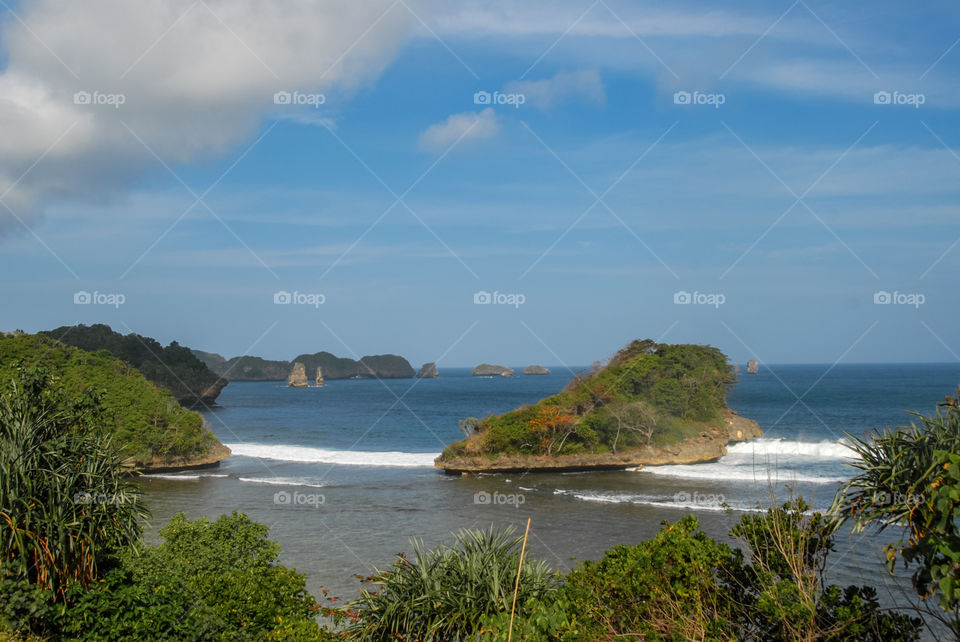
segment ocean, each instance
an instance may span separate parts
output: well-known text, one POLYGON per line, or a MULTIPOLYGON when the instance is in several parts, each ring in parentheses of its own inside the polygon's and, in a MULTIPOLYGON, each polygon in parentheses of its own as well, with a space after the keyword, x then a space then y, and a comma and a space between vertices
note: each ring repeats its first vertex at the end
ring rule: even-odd
MULTIPOLYGON (((444 446, 460 438, 459 419, 503 412, 560 391, 573 374, 557 368, 552 375, 487 378, 472 377, 468 369, 441 369, 439 380, 331 380, 323 388, 289 389, 281 382, 233 382, 220 393, 219 405, 205 412, 208 425, 234 452, 219 468, 140 478, 153 515, 145 536, 157 542, 157 530, 179 511, 191 518, 241 511, 270 527, 270 537, 282 545, 281 561, 308 575, 308 588, 318 596, 322 587, 346 600, 358 594, 358 576, 387 566, 417 538, 429 547, 448 540, 451 530, 513 525, 519 530, 532 517, 530 553, 565 571, 579 560, 595 559, 617 544, 631 544, 654 536, 663 521, 675 521, 689 512, 697 514, 706 533, 722 539, 742 515, 799 494, 820 511, 830 506, 839 485, 853 474, 844 433, 861 435, 873 428, 911 423, 907 410, 928 413, 960 384, 960 364, 764 365, 756 376, 742 373, 728 397, 728 407, 760 423, 764 438, 730 447, 727 455, 714 463, 591 473, 446 476, 431 465, 444 446)), ((897 538, 894 533, 853 535, 845 530, 838 538, 827 571, 831 581, 842 584, 866 582, 883 587, 879 596, 886 603, 911 590, 903 573, 891 579, 882 566, 881 544, 897 538)))

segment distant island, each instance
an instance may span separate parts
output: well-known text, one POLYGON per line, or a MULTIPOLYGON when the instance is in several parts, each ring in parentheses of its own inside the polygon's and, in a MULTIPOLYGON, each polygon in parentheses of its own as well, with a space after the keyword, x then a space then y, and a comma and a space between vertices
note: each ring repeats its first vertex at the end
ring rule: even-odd
POLYGON ((525 375, 547 375, 552 374, 550 370, 540 365, 531 365, 523 369, 522 374, 525 375))
POLYGON ((43 334, 0 333, 0 385, 7 386, 14 377, 16 369, 44 368, 51 372, 54 381, 79 403, 85 403, 90 395, 102 395, 102 403, 105 413, 100 424, 119 448, 127 466, 140 471, 158 471, 211 466, 226 458, 231 452, 208 429, 201 415, 181 407, 168 390, 156 386, 127 362, 115 358, 105 350, 92 352, 66 345, 43 334))
POLYGON ((313 373, 322 368, 323 380, 377 378, 385 379, 402 378, 413 378, 417 373, 405 358, 393 354, 365 356, 358 360, 338 357, 328 352, 319 352, 312 354, 302 354, 289 361, 272 361, 253 356, 244 356, 227 359, 218 354, 193 349, 193 354, 214 372, 230 381, 287 381, 297 363, 303 364, 305 373, 313 373))
POLYGON ((472 370, 472 376, 491 376, 510 377, 514 375, 515 371, 511 368, 499 365, 488 364, 484 363, 477 366, 472 370))
POLYGON ((212 370, 189 349, 180 345, 175 341, 164 347, 154 339, 134 333, 123 335, 104 324, 63 326, 38 334, 80 349, 92 352, 103 350, 135 367, 152 383, 168 390, 183 405, 191 408, 199 404, 212 405, 228 382, 212 370))
POLYGON ((645 465, 684 464, 715 460, 725 454, 727 444, 763 435, 756 421, 740 417, 726 406, 726 393, 735 379, 725 354, 711 346, 662 344, 649 340, 635 341, 618 351, 608 364, 576 377, 561 393, 503 414, 480 419, 470 418, 460 421, 467 438, 448 446, 434 464, 448 473, 596 470, 625 468, 645 465))

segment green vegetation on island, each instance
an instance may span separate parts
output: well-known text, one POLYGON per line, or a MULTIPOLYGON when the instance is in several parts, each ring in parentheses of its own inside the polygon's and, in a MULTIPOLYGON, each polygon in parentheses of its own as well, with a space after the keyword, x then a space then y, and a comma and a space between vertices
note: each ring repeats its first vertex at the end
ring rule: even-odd
POLYGON ((173 468, 214 463, 226 457, 229 452, 206 427, 201 415, 183 408, 167 390, 157 387, 127 362, 117 359, 105 350, 90 352, 69 346, 42 335, 13 334, 0 337, 0 389, 6 390, 22 373, 41 368, 76 403, 85 402, 91 395, 98 397, 102 413, 96 424, 111 438, 128 465, 141 469, 173 468))
POLYGON ((317 366, 321 368, 325 379, 376 378, 413 378, 416 372, 405 358, 393 354, 365 356, 358 360, 338 357, 328 352, 319 352, 312 354, 301 354, 291 361, 268 360, 253 356, 234 357, 228 360, 218 354, 194 350, 194 354, 216 373, 230 381, 279 381, 287 379, 295 362, 304 363, 306 373, 316 373, 317 366))
POLYGON ((151 382, 170 391, 179 402, 189 408, 197 404, 210 404, 214 402, 227 381, 215 373, 188 348, 181 346, 175 341, 165 348, 154 339, 133 333, 122 335, 104 324, 65 326, 38 333, 71 346, 92 352, 103 350, 135 367, 151 382))
POLYGON ((527 469, 556 465, 548 459, 569 459, 574 467, 620 466, 641 464, 626 455, 643 450, 641 459, 658 456, 658 450, 693 438, 688 453, 692 460, 715 458, 723 454, 719 449, 731 441, 760 435, 755 423, 735 416, 725 405, 727 389, 735 380, 725 354, 711 346, 659 344, 651 340, 637 340, 623 348, 605 365, 575 378, 564 391, 533 404, 496 416, 466 419, 460 423, 468 438, 448 446, 437 461, 437 467, 455 470, 478 470, 501 467, 527 469))
POLYGON ((416 542, 412 559, 400 554, 394 564, 363 581, 377 586, 340 607, 331 596, 323 607, 306 591, 305 576, 278 563, 279 547, 267 538, 267 528, 238 513, 190 521, 178 514, 159 532, 164 541, 153 547, 142 542, 139 518, 147 513, 138 489, 124 473, 121 456, 100 425, 105 410, 97 394, 80 397, 46 368, 16 368, 0 400, 0 639, 33 640, 355 640, 582 642, 616 639, 805 642, 918 640, 931 621, 939 620, 960 640, 957 606, 960 506, 960 456, 955 454, 960 428, 960 393, 933 417, 922 417, 920 425, 879 433, 856 443, 859 474, 840 491, 831 514, 816 513, 800 498, 760 513, 744 513, 730 532, 737 546, 707 537, 692 514, 662 527, 653 539, 614 547, 599 560, 582 562, 564 576, 532 558, 522 561, 522 540, 509 530, 461 531, 451 544, 429 551, 416 542), (831 586, 824 577, 839 527, 848 519, 906 532, 909 541, 890 544, 889 557, 913 567, 919 605, 881 606, 875 585, 831 586), (318 621, 321 613, 332 619, 332 632, 318 621))

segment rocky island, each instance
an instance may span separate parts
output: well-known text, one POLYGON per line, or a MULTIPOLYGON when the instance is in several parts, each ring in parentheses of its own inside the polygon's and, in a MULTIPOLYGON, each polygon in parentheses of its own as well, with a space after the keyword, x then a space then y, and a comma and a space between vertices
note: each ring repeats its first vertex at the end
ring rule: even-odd
POLYGON ((531 365, 523 369, 522 374, 525 375, 547 375, 552 374, 550 370, 540 365, 531 365))
POLYGON ((481 419, 469 418, 460 423, 468 437, 447 447, 434 465, 448 473, 577 471, 620 469, 647 465, 684 464, 712 461, 724 455, 728 444, 762 436, 759 425, 726 407, 726 393, 735 380, 726 356, 719 350, 709 346, 660 344, 648 339, 631 343, 615 354, 605 366, 595 366, 591 371, 577 376, 561 393, 504 414, 481 419))
POLYGON ((432 362, 424 363, 420 369, 417 373, 417 378, 438 378, 439 374, 437 368, 436 363, 432 362))
POLYGON ((292 370, 288 377, 288 387, 293 387, 298 388, 303 387, 307 387, 309 384, 306 373, 305 364, 296 361, 293 366, 292 370))
POLYGON ((506 378, 514 375, 515 371, 508 367, 497 365, 487 364, 483 363, 475 367, 472 372, 472 376, 498 376, 506 378))

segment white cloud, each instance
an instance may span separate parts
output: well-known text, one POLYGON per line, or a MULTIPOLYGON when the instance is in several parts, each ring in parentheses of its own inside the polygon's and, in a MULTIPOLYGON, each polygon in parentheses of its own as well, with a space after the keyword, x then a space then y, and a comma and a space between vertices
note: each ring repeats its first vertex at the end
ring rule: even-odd
MULTIPOLYGON (((172 167, 238 149, 238 143, 252 141, 264 115, 323 123, 349 93, 372 81, 391 61, 411 29, 412 13, 390 1, 266 3, 255 0, 161 0, 134 4, 125 0, 95 0, 79 3, 62 0, 38 0, 15 7, 19 19, 5 19, 1 38, 9 61, 0 76, 0 193, 4 202, 25 219, 58 197, 103 199, 148 169, 162 168, 154 153, 172 167), (327 102, 319 107, 274 104, 274 92, 295 90, 305 94, 324 94, 327 102), (122 95, 122 106, 74 103, 77 91, 93 96, 122 95)), ((0 223, 12 220, 0 206, 0 223)))
POLYGON ((558 103, 574 98, 581 97, 598 104, 603 104, 605 100, 605 90, 599 73, 595 70, 585 70, 569 73, 557 73, 553 78, 535 81, 515 81, 507 84, 503 91, 507 93, 519 93, 524 95, 528 103, 543 109, 550 109, 558 103))
POLYGON ((486 139, 496 136, 500 129, 500 125, 492 108, 489 107, 478 113, 469 112, 451 115, 445 121, 429 126, 419 137, 419 148, 424 151, 443 152, 453 144, 486 139))

